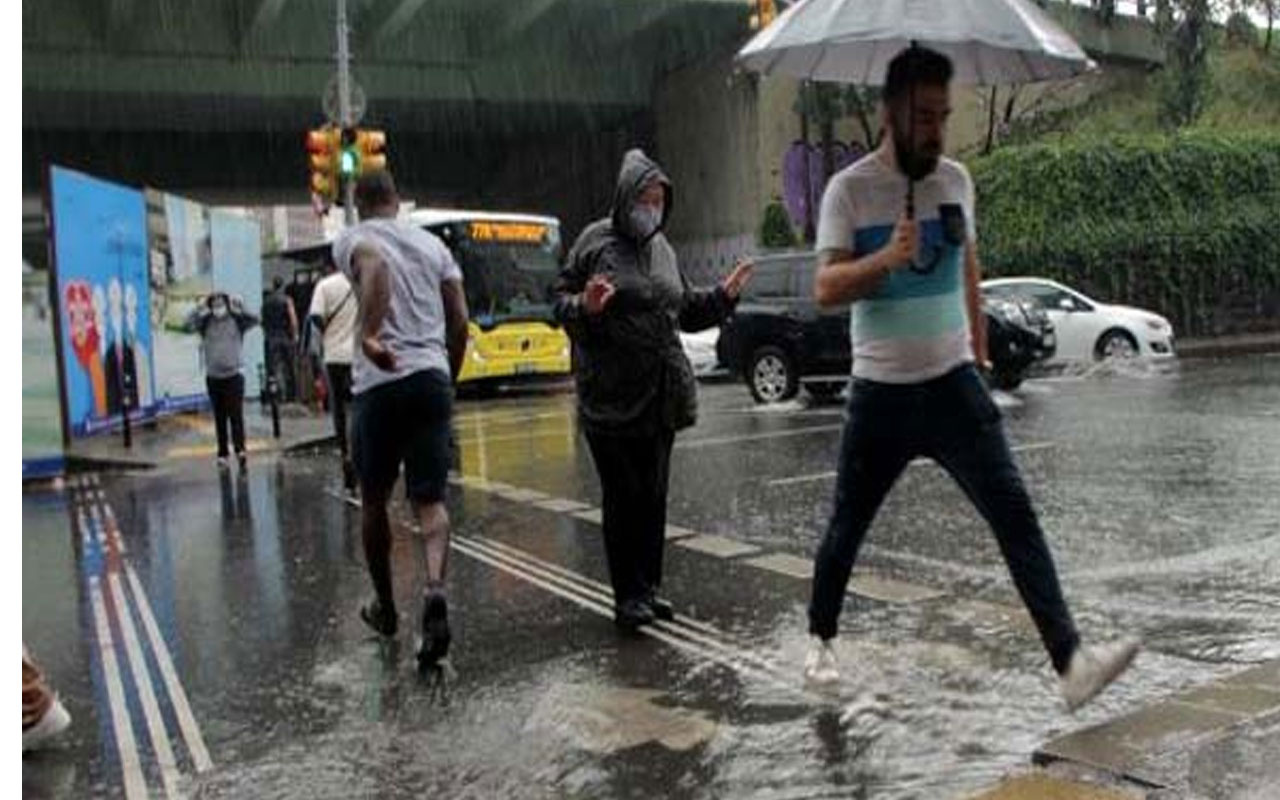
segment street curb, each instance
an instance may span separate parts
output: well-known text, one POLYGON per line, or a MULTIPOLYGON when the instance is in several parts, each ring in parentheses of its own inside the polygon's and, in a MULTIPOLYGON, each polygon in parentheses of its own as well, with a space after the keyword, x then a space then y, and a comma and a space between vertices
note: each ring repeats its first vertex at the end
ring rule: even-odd
POLYGON ((117 471, 150 471, 158 468, 158 462, 137 458, 104 457, 67 454, 65 458, 65 474, 69 475, 84 472, 117 471))
POLYGON ((1213 338, 1186 341, 1176 343, 1175 348, 1179 358, 1209 358, 1226 356, 1280 352, 1280 333, 1249 336, 1213 338))
MULTIPOLYGON (((69 475, 87 472, 110 472, 153 471, 161 467, 161 462, 148 459, 104 456, 96 456, 67 453, 64 458, 64 474, 69 475)), ((292 443, 266 448, 262 452, 274 452, 288 454, 293 454, 323 447, 336 443, 337 439, 335 434, 330 434, 306 438, 292 443)), ((34 476, 30 481, 39 481, 34 476)))
POLYGON ((1126 785, 1153 788, 1178 788, 1187 780, 1194 754, 1201 748, 1240 734, 1242 726, 1280 714, 1280 659, 1253 665, 1231 676, 1158 699, 1134 711, 1051 740, 1031 754, 1035 766, 1070 765, 1103 775, 1126 785))

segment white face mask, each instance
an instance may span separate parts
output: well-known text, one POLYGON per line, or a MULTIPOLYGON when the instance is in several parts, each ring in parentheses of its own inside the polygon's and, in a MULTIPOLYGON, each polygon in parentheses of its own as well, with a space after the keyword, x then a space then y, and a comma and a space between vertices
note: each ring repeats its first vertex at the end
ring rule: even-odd
POLYGON ((640 238, 647 238, 658 229, 662 221, 662 209, 646 203, 634 205, 630 215, 630 221, 633 228, 640 238))
POLYGON ((228 314, 228 307, 224 304, 219 303, 212 306, 212 313, 215 318, 225 318, 228 314))

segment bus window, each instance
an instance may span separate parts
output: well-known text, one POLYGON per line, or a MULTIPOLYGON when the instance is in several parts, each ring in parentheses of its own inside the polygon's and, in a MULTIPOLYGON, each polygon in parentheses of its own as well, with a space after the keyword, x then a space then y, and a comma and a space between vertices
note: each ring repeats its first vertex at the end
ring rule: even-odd
POLYGON ((452 231, 451 242, 456 257, 463 272, 465 292, 471 318, 483 329, 491 329, 506 322, 528 321, 553 322, 554 285, 559 271, 559 234, 554 226, 527 223, 515 224, 471 222, 461 231, 452 231))

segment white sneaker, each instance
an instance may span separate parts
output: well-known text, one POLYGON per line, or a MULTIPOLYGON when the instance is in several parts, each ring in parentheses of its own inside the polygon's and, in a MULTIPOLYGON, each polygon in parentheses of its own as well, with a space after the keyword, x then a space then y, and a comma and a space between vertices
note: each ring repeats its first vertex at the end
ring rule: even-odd
POLYGON ((1070 661, 1066 672, 1061 678, 1061 691, 1069 711, 1073 712, 1098 694, 1128 668, 1139 650, 1140 644, 1138 640, 1130 637, 1103 645, 1077 648, 1070 661))
POLYGON ((22 748, 23 752, 36 748, 66 730, 71 722, 71 718, 57 697, 54 697, 49 708, 37 723, 30 728, 24 730, 22 737, 22 748))
POLYGON ((840 673, 833 647, 834 640, 824 640, 814 635, 811 639, 810 648, 806 656, 804 670, 804 675, 806 682, 820 686, 832 686, 838 683, 840 679, 840 673))

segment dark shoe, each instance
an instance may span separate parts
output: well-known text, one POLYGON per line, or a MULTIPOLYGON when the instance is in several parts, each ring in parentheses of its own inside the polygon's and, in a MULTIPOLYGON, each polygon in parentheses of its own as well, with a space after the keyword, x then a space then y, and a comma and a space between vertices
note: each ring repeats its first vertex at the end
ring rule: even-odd
POLYGON ((384 609, 379 600, 373 600, 362 607, 359 613, 361 620, 375 632, 382 636, 389 637, 394 637, 397 631, 398 623, 397 616, 394 609, 384 609))
POLYGON ((247 454, 242 451, 237 453, 238 466, 242 472, 248 469, 247 454))
POLYGON ((655 618, 662 621, 673 621, 675 617, 674 607, 666 600, 654 596, 649 599, 648 604, 655 618))
POLYGON ((426 671, 435 666, 439 661, 447 656, 451 640, 451 634, 448 622, 447 602, 443 594, 429 594, 425 601, 422 620, 422 634, 423 640, 418 655, 419 671, 426 671))
POLYGON ((652 624, 656 619, 654 611, 647 602, 641 599, 631 599, 623 602, 615 607, 615 624, 622 629, 633 632, 641 626, 652 624))
POLYGON ((349 493, 354 493, 356 489, 356 476, 354 466, 350 460, 343 460, 343 483, 345 490, 349 493))

